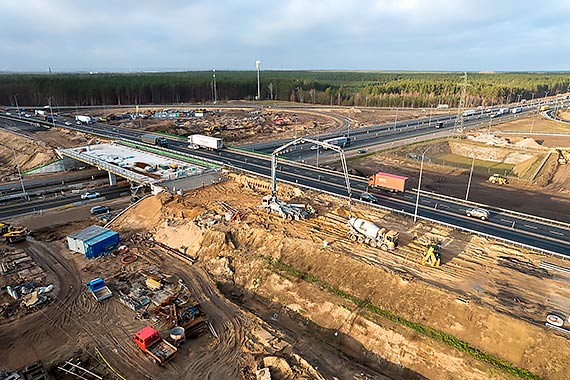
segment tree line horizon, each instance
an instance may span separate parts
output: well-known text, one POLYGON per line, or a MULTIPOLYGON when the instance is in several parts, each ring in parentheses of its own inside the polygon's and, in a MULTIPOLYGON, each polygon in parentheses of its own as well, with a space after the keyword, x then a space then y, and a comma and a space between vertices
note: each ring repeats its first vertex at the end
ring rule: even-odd
MULTIPOLYGON (((215 89, 212 71, 150 73, 44 74, 0 74, 0 104, 8 106, 35 106, 46 105, 59 106, 142 105, 192 103, 212 103, 215 97, 221 102, 236 100, 254 100, 257 94, 257 76, 255 71, 216 71, 215 89)), ((439 104, 448 104, 451 108, 459 105, 464 73, 434 72, 423 73, 409 72, 296 71, 261 71, 261 100, 286 101, 307 104, 347 106, 402 107, 435 107, 439 104)), ((465 107, 488 106, 570 92, 570 73, 521 73, 468 73, 465 107)))

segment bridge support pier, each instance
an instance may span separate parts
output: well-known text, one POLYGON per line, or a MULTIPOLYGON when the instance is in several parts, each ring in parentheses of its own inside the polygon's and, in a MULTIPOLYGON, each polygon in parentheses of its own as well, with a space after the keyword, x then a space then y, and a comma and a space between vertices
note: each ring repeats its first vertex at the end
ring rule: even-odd
POLYGON ((110 186, 116 186, 117 184, 117 180, 116 175, 110 172, 109 173, 109 182, 110 186))

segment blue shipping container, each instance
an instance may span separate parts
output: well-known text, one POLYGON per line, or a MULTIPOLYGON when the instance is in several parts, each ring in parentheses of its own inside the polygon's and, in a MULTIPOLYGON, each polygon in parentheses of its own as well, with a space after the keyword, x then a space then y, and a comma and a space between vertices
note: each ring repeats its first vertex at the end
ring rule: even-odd
POLYGON ((119 235, 117 232, 98 226, 94 225, 71 235, 67 237, 69 249, 76 252, 84 254, 85 257, 90 259, 109 254, 118 246, 120 241, 119 235))

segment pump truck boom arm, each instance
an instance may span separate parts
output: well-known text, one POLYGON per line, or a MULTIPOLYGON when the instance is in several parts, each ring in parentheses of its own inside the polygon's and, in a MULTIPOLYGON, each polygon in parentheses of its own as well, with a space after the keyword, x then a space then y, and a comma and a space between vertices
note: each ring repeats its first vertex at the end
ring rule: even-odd
POLYGON ((300 137, 274 150, 272 154, 271 169, 271 195, 276 197, 276 184, 277 180, 276 176, 277 162, 277 158, 279 154, 291 146, 301 143, 308 143, 322 147, 325 149, 330 149, 336 151, 340 157, 344 175, 347 189, 348 198, 350 203, 352 196, 348 171, 344 150, 340 147, 335 145, 304 137, 300 137))

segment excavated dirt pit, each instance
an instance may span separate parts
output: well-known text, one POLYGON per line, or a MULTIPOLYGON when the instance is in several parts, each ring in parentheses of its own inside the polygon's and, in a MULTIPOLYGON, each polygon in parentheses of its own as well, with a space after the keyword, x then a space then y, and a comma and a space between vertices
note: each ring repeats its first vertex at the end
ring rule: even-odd
MULTIPOLYGON (((273 379, 513 379, 518 378, 459 349, 467 344, 533 374, 523 378, 565 379, 570 367, 570 343, 567 337, 544 328, 545 316, 553 310, 570 314, 568 278, 539 268, 542 260, 564 266, 564 262, 436 225, 420 224, 383 210, 357 205, 350 211, 345 203, 337 198, 280 185, 278 197, 293 203, 309 203, 317 209, 319 217, 302 222, 290 222, 264 212, 257 207, 270 186, 263 180, 229 173, 231 180, 180 196, 163 194, 143 200, 109 226, 121 233, 122 240, 139 259, 131 265, 123 265, 119 254, 90 261, 67 250, 61 233, 42 229, 42 235, 54 241, 47 243, 31 241, 21 245, 54 280, 56 299, 40 311, 1 326, 0 339, 9 343, 0 349, 4 364, 11 370, 41 359, 50 369, 73 356, 87 356, 99 374, 111 374, 95 353, 96 346, 116 371, 130 379, 148 375, 155 379, 190 378, 253 379, 256 368, 268 367, 273 379), (132 342, 132 334, 152 320, 141 320, 114 297, 98 305, 82 284, 101 275, 115 293, 137 279, 141 271, 160 272, 176 284, 181 279, 208 317, 217 337, 208 332, 187 342, 173 360, 163 368, 155 366, 132 342), (346 223, 349 213, 400 232, 400 248, 389 253, 350 241, 346 236, 346 223), (443 265, 437 269, 421 266, 423 241, 441 241, 443 265), (220 201, 238 209, 242 218, 231 218, 220 201), (412 240, 414 230, 418 232, 418 240, 412 240)), ((71 232, 71 224, 56 228, 71 232)))

